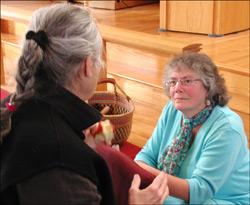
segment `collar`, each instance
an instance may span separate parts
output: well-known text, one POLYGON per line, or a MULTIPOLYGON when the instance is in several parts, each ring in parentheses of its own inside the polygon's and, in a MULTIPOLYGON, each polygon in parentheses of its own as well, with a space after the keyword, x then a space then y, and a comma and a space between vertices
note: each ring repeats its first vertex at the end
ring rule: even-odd
POLYGON ((60 86, 56 86, 55 92, 53 92, 42 99, 44 101, 52 106, 58 112, 64 115, 70 123, 80 131, 84 130, 88 128, 102 119, 102 114, 98 111, 89 105, 72 93, 66 89, 60 86))

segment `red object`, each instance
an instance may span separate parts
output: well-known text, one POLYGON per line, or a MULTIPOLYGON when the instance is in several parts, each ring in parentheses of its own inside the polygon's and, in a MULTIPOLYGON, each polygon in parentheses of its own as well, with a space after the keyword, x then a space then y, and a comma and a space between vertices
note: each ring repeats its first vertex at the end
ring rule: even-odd
POLYGON ((98 123, 97 130, 93 133, 92 134, 94 138, 96 135, 96 134, 100 134, 103 130, 100 120, 98 123))
MULTIPOLYGON (((97 134, 99 134, 103 132, 103 130, 102 121, 99 121, 98 124, 97 128, 92 134, 94 138, 97 134)), ((113 130, 113 133, 115 133, 115 129, 112 123, 110 121, 110 124, 113 130)))
POLYGON ((8 91, 1 88, 1 101, 7 97, 9 94, 10 96, 10 92, 8 92, 8 91))
POLYGON ((141 148, 126 141, 120 146, 120 151, 127 155, 128 156, 132 159, 134 159, 136 155, 141 149, 141 148))
POLYGON ((5 104, 9 111, 10 109, 11 112, 15 112, 17 108, 16 107, 16 106, 8 102, 5 103, 5 104))
MULTIPOLYGON (((10 95, 10 91, 9 93, 8 91, 1 88, 1 101, 10 95)), ((17 108, 16 107, 16 106, 8 102, 5 103, 5 104, 8 109, 12 112, 15 112, 17 108)))
POLYGON ((102 144, 97 147, 97 149, 98 153, 103 157, 108 166, 109 170, 111 174, 114 190, 117 202, 117 204, 128 204, 128 191, 131 185, 131 183, 135 174, 139 174, 141 178, 141 184, 140 189, 144 189, 145 188, 149 185, 151 184, 155 177, 155 176, 142 168, 138 165, 129 157, 125 154, 111 147, 102 144))

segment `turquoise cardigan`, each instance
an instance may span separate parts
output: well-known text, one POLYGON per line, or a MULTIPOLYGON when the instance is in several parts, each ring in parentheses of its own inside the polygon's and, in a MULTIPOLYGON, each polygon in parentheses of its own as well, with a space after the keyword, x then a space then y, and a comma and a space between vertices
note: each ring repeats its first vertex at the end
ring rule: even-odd
MULTIPOLYGON (((218 204, 249 204, 250 195, 249 194, 249 153, 247 139, 241 118, 226 106, 216 106, 209 117, 198 132, 194 141, 186 156, 180 171, 179 177, 188 180, 190 191, 190 204, 218 204)), ((151 137, 143 149, 135 156, 135 161, 143 161, 156 169, 160 158, 167 145, 171 145, 172 140, 176 135, 181 125, 181 121, 183 114, 174 107, 171 100, 165 107, 160 117, 157 125, 151 137)), ((164 203, 169 204, 181 204, 185 202, 182 200, 169 196, 164 203)))

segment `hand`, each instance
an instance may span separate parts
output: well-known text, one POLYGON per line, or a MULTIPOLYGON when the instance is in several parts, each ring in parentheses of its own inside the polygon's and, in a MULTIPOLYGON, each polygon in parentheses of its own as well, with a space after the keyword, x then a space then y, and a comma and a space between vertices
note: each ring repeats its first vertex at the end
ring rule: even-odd
POLYGON ((139 189, 141 183, 141 179, 139 175, 137 174, 135 175, 130 188, 129 191, 129 204, 163 204, 163 203, 168 196, 169 195, 169 191, 167 183, 167 174, 163 172, 161 172, 148 187, 142 190, 139 189))
MULTIPOLYGON (((85 136, 85 140, 84 140, 86 144, 88 144, 91 148, 95 149, 98 144, 106 144, 105 142, 98 139, 95 139, 92 134, 93 133, 95 133, 98 128, 98 123, 97 123, 93 125, 87 129, 83 131, 83 132, 85 136)), ((102 114, 104 115, 109 112, 110 108, 111 107, 108 106, 104 107, 101 111, 102 114)))

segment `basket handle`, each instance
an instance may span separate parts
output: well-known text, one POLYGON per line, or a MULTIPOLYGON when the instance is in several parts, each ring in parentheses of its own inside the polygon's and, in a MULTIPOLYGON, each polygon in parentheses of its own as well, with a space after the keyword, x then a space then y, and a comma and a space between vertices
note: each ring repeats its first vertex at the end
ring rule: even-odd
POLYGON ((111 83, 115 85, 116 84, 116 80, 112 78, 101 78, 98 80, 98 84, 107 83, 111 83))
POLYGON ((114 85, 114 91, 117 96, 116 86, 117 88, 118 86, 118 88, 123 94, 126 98, 128 102, 132 99, 128 96, 126 94, 118 84, 117 84, 115 79, 113 78, 101 78, 98 80, 98 84, 106 83, 110 83, 114 85))

